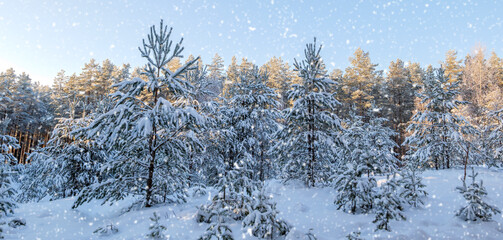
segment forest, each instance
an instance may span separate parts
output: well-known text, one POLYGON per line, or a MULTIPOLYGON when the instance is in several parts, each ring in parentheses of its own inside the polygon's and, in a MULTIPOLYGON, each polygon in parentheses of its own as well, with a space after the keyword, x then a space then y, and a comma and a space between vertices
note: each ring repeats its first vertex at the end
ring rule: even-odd
MULTIPOLYGON (((495 188, 486 188, 479 176, 495 179, 493 185, 502 184, 492 174, 500 174, 503 167, 503 59, 478 44, 467 56, 458 56, 456 50, 449 50, 436 66, 396 60, 389 63, 386 70, 380 70, 364 49, 358 48, 350 58, 345 69, 328 69, 322 56, 329 55, 315 37, 298 50, 301 57, 287 60, 275 56, 260 67, 244 58, 239 61, 234 56, 228 64, 217 54, 208 63, 184 50, 182 38, 172 35, 172 29, 161 21, 147 32, 137 53, 144 59, 145 66, 116 65, 109 60, 101 62, 91 59, 78 74, 59 71, 52 86, 41 85, 27 73, 10 68, 0 73, 0 156, 1 164, 0 213, 6 238, 30 226, 30 221, 16 215, 16 206, 40 203, 65 203, 69 211, 78 211, 93 204, 105 207, 120 203, 120 214, 149 210, 147 234, 131 238, 176 239, 240 239, 248 236, 260 239, 372 239, 375 233, 392 233, 395 225, 400 229, 416 228, 407 224, 409 211, 425 211, 436 198, 426 186, 433 176, 449 175, 462 202, 447 214, 458 221, 485 224, 501 218, 501 212, 494 201, 501 197, 495 188), (285 217, 284 198, 277 199, 272 189, 280 193, 311 191, 306 198, 329 194, 326 200, 343 217, 363 216, 370 226, 341 230, 332 238, 322 229, 299 230, 303 220, 285 217), (177 231, 165 221, 172 221, 158 211, 184 206, 197 199, 190 220, 197 228, 192 235, 176 235, 177 231)), ((93 235, 121 239, 132 235, 117 235, 126 230, 113 223, 92 227, 93 235)), ((292 200, 293 211, 315 211, 292 200)), ((495 231, 502 234, 500 223, 495 231)))

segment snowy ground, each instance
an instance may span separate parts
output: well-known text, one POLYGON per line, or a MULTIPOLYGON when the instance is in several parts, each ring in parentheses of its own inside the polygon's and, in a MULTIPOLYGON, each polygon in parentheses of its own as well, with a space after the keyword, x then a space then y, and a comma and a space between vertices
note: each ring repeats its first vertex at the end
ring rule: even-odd
MULTIPOLYGON (((311 229, 319 240, 342 239, 351 231, 361 231, 364 239, 503 239, 503 214, 495 216, 493 222, 475 223, 464 222, 455 217, 455 211, 466 202, 454 187, 461 185, 459 177, 463 174, 463 170, 440 170, 424 172, 424 182, 430 195, 423 209, 407 209, 405 213, 407 221, 391 222, 392 232, 374 232, 375 225, 371 223, 374 218, 373 214, 365 215, 353 215, 337 210, 333 203, 335 192, 330 188, 307 189, 300 184, 291 183, 285 186, 278 181, 269 181, 268 191, 273 195, 282 217, 294 227, 287 239, 303 239, 305 233, 311 229)), ((121 214, 121 209, 129 204, 127 200, 113 205, 100 205, 97 201, 84 205, 75 210, 70 208, 74 199, 66 199, 50 202, 22 204, 15 211, 15 217, 26 219, 27 226, 15 229, 3 225, 5 239, 144 239, 150 223, 149 217, 155 212, 161 215, 161 223, 168 228, 169 239, 196 239, 207 229, 207 224, 200 224, 195 221, 196 207, 208 201, 211 197, 208 195, 191 199, 185 204, 164 206, 121 214), (120 231, 112 236, 99 236, 92 233, 95 229, 113 223, 120 231)), ((489 193, 488 202, 503 210, 503 171, 483 168, 477 168, 489 193)), ((232 229, 235 239, 255 239, 241 231, 240 222, 232 223, 232 229)))

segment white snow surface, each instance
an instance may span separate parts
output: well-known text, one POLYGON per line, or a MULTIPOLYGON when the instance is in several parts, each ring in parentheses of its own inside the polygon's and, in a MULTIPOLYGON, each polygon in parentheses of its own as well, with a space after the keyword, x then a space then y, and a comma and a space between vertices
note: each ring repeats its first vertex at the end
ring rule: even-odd
MULTIPOLYGON (((424 207, 419 209, 408 208, 405 212, 406 221, 391 221, 391 232, 382 231, 374 232, 375 226, 372 222, 375 214, 353 215, 337 210, 333 202, 336 191, 331 188, 306 188, 300 183, 292 182, 285 184, 278 180, 270 180, 267 184, 267 192, 272 195, 282 218, 293 227, 286 239, 307 239, 304 234, 311 230, 319 240, 342 239, 352 231, 361 231, 362 239, 503 239, 503 214, 495 215, 492 222, 479 222, 475 223, 465 222, 456 217, 455 212, 466 202, 454 188, 461 185, 462 169, 438 170, 428 170, 423 175, 429 195, 424 207)), ((167 239, 197 239, 209 225, 195 222, 196 207, 209 201, 216 191, 210 190, 206 196, 188 198, 188 203, 175 205, 174 204, 133 211, 121 214, 121 209, 129 205, 133 199, 124 200, 111 205, 101 205, 98 200, 71 210, 74 199, 70 198, 54 201, 44 201, 36 203, 19 204, 14 215, 6 219, 8 221, 12 218, 23 218, 28 225, 14 229, 3 225, 5 239, 145 239, 151 222, 149 219, 156 211, 161 217, 160 223, 167 227, 167 239), (115 225, 120 232, 107 236, 100 236, 92 233, 96 228, 111 224, 115 225)), ((482 179, 488 192, 487 202, 503 210, 503 170, 489 169, 477 166, 478 179, 482 179)), ((241 229, 241 222, 235 222, 230 224, 235 239, 256 239, 248 234, 245 229, 241 229)))

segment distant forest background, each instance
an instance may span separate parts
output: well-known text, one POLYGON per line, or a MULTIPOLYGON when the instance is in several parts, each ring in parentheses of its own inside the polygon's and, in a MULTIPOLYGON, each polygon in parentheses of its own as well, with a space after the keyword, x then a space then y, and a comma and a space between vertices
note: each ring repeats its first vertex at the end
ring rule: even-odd
MULTIPOLYGON (((29 73, 19 73, 11 68, 0 73, 0 119, 4 120, 0 130, 4 134, 16 137, 21 148, 10 150, 20 163, 26 163, 29 153, 44 146, 50 138, 56 124, 63 119, 75 119, 84 118, 101 108, 109 99, 108 95, 116 90, 112 85, 133 77, 141 77, 139 67, 133 67, 128 64, 116 65, 109 60, 101 62, 92 59, 84 65, 81 73, 67 73, 62 69, 54 79, 52 86, 44 86, 30 78, 29 73)), ((414 113, 424 107, 418 96, 423 90, 422 79, 437 66, 425 66, 412 62, 405 62, 399 59, 390 63, 386 71, 377 70, 377 65, 371 61, 369 53, 358 48, 349 59, 349 67, 330 71, 324 67, 325 72, 336 84, 329 91, 342 104, 336 108, 336 114, 341 118, 347 118, 353 113, 362 116, 372 113, 389 120, 386 124, 398 133, 393 139, 397 144, 396 151, 400 160, 406 152, 406 147, 402 144, 408 133, 406 129, 414 113)), ((458 100, 469 102, 454 111, 463 116, 484 134, 495 120, 489 117, 488 113, 497 110, 503 106, 503 60, 494 52, 487 52, 481 45, 473 48, 472 53, 463 57, 453 50, 448 51, 440 65, 448 82, 460 82, 458 100)), ((235 56, 226 64, 217 53, 211 61, 206 63, 199 59, 197 71, 202 72, 207 83, 206 89, 212 93, 203 97, 232 97, 232 87, 238 83, 240 73, 249 71, 256 66, 245 58, 238 61, 235 56)), ((293 71, 292 65, 282 58, 273 57, 258 69, 262 72, 267 72, 267 86, 276 90, 281 110, 290 107, 292 103, 288 99, 286 93, 292 85, 301 81, 297 74, 293 71)), ((184 59, 176 58, 168 63, 168 68, 172 70, 178 69, 182 63, 195 58, 191 55, 184 59)))

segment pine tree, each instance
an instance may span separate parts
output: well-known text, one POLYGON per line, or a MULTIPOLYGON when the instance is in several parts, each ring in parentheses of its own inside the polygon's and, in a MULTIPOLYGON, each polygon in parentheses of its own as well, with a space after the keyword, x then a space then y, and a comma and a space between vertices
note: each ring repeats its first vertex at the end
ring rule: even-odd
POLYGON ((211 64, 209 66, 208 64, 209 78, 215 80, 220 80, 223 78, 224 62, 222 58, 216 53, 212 60, 211 64))
POLYGON ((249 164, 250 168, 256 175, 255 180, 265 181, 266 175, 266 170, 270 168, 271 157, 269 151, 273 139, 273 135, 279 127, 275 120, 281 118, 278 109, 279 102, 275 99, 277 95, 273 89, 266 86, 268 77, 267 72, 260 72, 256 66, 250 70, 241 71, 239 75, 240 79, 239 83, 235 83, 230 90, 233 96, 229 101, 229 107, 232 113, 232 117, 234 122, 233 126, 236 132, 238 141, 241 142, 242 148, 249 157, 251 161, 249 164))
POLYGON ((410 148, 407 158, 410 161, 416 161, 422 166, 428 166, 438 168, 450 168, 451 165, 461 162, 461 157, 460 144, 467 144, 463 134, 475 134, 476 130, 462 116, 458 115, 454 112, 460 105, 467 104, 467 102, 457 100, 459 82, 449 82, 442 69, 427 71, 423 80, 424 89, 421 94, 422 98, 422 103, 425 104, 425 111, 419 111, 413 116, 412 121, 407 129, 412 134, 406 138, 405 142, 410 148))
POLYGON ((191 70, 198 58, 186 63, 174 71, 167 68, 167 64, 174 58, 181 58, 183 49, 181 45, 183 39, 172 48, 173 43, 170 39, 172 31, 167 29, 161 20, 159 31, 153 25, 147 39, 140 50, 141 54, 148 62, 141 73, 147 80, 136 78, 116 84, 117 90, 112 96, 115 102, 112 109, 96 118, 87 128, 82 129, 82 134, 109 148, 116 155, 106 162, 101 173, 112 177, 105 181, 95 184, 84 190, 77 200, 74 207, 95 198, 113 201, 121 199, 128 195, 142 196, 143 200, 137 204, 147 207, 163 202, 175 202, 184 201, 185 189, 187 185, 187 171, 185 161, 188 155, 188 149, 195 151, 202 150, 203 146, 195 135, 204 124, 206 120, 186 101, 192 87, 189 83, 181 78, 187 71, 191 70), (152 98, 142 101, 141 94, 145 90, 152 94, 152 98))
POLYGON ((27 166, 21 179, 22 183, 21 188, 22 192, 18 197, 19 200, 24 202, 33 200, 38 201, 48 196, 50 200, 53 200, 77 195, 80 191, 94 183, 98 182, 99 172, 104 160, 107 156, 103 148, 99 147, 94 141, 81 137, 76 138, 72 135, 72 131, 83 127, 87 127, 92 119, 88 116, 87 118, 77 119, 60 119, 60 122, 56 125, 50 138, 45 147, 38 149, 28 157, 29 165, 27 166))
POLYGON ((147 235, 147 238, 156 239, 166 239, 166 237, 164 233, 167 229, 164 225, 161 225, 159 221, 160 219, 159 214, 158 216, 156 212, 154 212, 152 217, 150 217, 150 219, 152 222, 149 228, 149 232, 150 231, 147 235))
POLYGON ((342 209, 344 211, 353 214, 369 212, 373 207, 373 199, 376 195, 375 190, 377 183, 374 177, 365 177, 367 170, 365 165, 354 162, 350 163, 347 163, 337 175, 334 181, 334 185, 337 192, 334 202, 338 209, 342 209))
POLYGON ((472 168, 472 174, 468 176, 472 179, 472 183, 468 186, 466 186, 466 182, 463 180, 463 186, 455 188, 463 195, 467 202, 467 205, 461 208, 455 215, 465 221, 491 221, 493 214, 498 214, 502 212, 496 207, 489 204, 485 202, 483 198, 488 194, 481 179, 480 184, 476 181, 477 174, 479 173, 475 173, 474 168, 472 168))
POLYGON ((376 230, 382 230, 391 231, 389 224, 390 220, 406 220, 405 216, 402 213, 404 209, 403 207, 402 200, 398 194, 398 182, 394 177, 390 179, 380 187, 380 190, 375 199, 376 218, 372 222, 377 224, 376 230))
POLYGON ((444 78, 447 78, 447 82, 453 83, 455 82, 459 82, 462 74, 463 69, 461 65, 462 60, 457 60, 457 52, 454 50, 450 50, 445 53, 446 57, 445 62, 442 63, 442 67, 444 70, 443 75, 444 73, 444 78))
POLYGON ((388 99, 383 108, 384 115, 388 117, 391 128, 398 134, 393 137, 397 145, 396 149, 400 159, 405 153, 406 148, 402 144, 405 138, 406 132, 406 126, 413 114, 414 106, 414 97, 415 93, 412 80, 408 75, 408 72, 404 65, 404 62, 397 58, 396 62, 391 61, 388 72, 386 84, 385 97, 388 99))
MULTIPOLYGON (((16 139, 10 136, 4 134, 6 128, 9 122, 7 118, 7 120, 0 120, 0 218, 3 218, 8 215, 13 213, 13 209, 17 206, 13 200, 14 195, 16 194, 16 190, 11 186, 13 173, 11 169, 10 165, 17 163, 16 158, 10 153, 9 153, 11 149, 19 148, 19 146, 16 139)), ((4 231, 0 228, 0 238, 4 238, 1 234, 4 231)), ((0 96, 0 104, 5 97, 0 96)), ((3 220, 0 225, 4 224, 3 220)))
POLYGON ((401 174, 402 178, 399 180, 402 187, 402 191, 400 193, 400 197, 408 204, 414 207, 418 207, 424 204, 424 198, 429 194, 423 189, 427 186, 422 183, 421 171, 420 166, 411 161, 407 162, 407 166, 403 169, 401 174))
POLYGON ((288 94, 290 99, 294 102, 292 107, 284 110, 286 126, 279 132, 278 137, 282 140, 275 146, 279 152, 278 159, 284 163, 282 173, 286 179, 299 179, 305 182, 306 186, 315 186, 316 182, 325 182, 331 174, 331 166, 335 163, 336 159, 335 147, 337 140, 337 133, 342 129, 339 118, 333 113, 338 103, 331 94, 327 92, 333 82, 326 75, 321 67, 321 58, 320 53, 321 47, 317 48, 316 39, 313 44, 307 44, 305 51, 305 59, 300 62, 295 60, 294 67, 297 74, 302 80, 302 84, 294 84, 288 94))
POLYGON ((290 86, 295 83, 298 84, 297 78, 291 70, 289 65, 280 58, 273 57, 266 63, 261 67, 261 71, 267 72, 268 74, 267 86, 275 90, 279 97, 280 103, 282 104, 281 109, 283 109, 291 106, 289 101, 287 92, 290 90, 290 86))
POLYGON ((254 194, 254 199, 255 201, 251 209, 251 211, 243 220, 242 227, 247 230, 245 232, 250 232, 253 236, 264 239, 268 238, 273 239, 277 239, 278 237, 286 235, 288 232, 290 227, 286 222, 281 220, 277 218, 278 211, 276 210, 275 203, 270 202, 269 196, 266 195, 264 186, 258 191, 254 194))
POLYGON ((495 79, 498 84, 499 88, 503 88, 503 59, 499 58, 495 52, 493 51, 489 60, 489 66, 492 76, 493 74, 492 78, 495 79))
POLYGON ((370 59, 368 52, 364 52, 361 48, 358 48, 350 59, 351 66, 346 69, 343 79, 341 88, 345 94, 341 97, 343 103, 355 107, 354 111, 359 115, 363 116, 372 105, 372 102, 377 102, 378 93, 377 91, 380 84, 380 73, 376 70, 377 64, 373 64, 370 59))
POLYGON ((226 72, 226 76, 223 82, 222 95, 222 97, 227 97, 225 98, 231 97, 231 94, 229 93, 229 89, 233 83, 237 83, 239 81, 238 77, 239 73, 239 67, 237 63, 237 59, 234 55, 231 60, 231 64, 228 67, 226 72))

